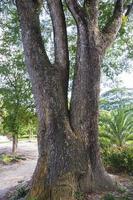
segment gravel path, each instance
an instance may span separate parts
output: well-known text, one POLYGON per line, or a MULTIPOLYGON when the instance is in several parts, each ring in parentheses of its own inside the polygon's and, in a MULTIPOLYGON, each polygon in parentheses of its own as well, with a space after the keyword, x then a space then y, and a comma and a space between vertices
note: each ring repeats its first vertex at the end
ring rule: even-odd
MULTIPOLYGON (((9 165, 6 165, 0 164, 0 200, 4 200, 4 196, 9 189, 15 186, 20 182, 24 180, 29 180, 31 177, 35 168, 37 159, 37 146, 36 142, 29 142, 25 141, 27 142, 19 142, 18 150, 17 154, 19 155, 23 155, 27 158, 26 159, 25 161, 21 161, 17 163, 9 165)), ((10 153, 11 151, 11 143, 0 143, 0 154, 3 153, 10 153)))

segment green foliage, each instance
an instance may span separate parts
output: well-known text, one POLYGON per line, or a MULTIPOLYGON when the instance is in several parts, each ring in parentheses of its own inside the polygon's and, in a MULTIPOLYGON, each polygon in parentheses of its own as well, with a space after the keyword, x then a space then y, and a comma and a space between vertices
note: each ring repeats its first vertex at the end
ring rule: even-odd
POLYGON ((107 51, 103 61, 102 68, 104 74, 112 80, 114 81, 117 80, 117 76, 124 71, 128 71, 132 70, 133 66, 132 60, 133 54, 133 47, 132 49, 133 43, 133 39, 132 41, 133 35, 133 17, 131 16, 128 20, 127 17, 123 17, 123 21, 122 26, 120 32, 117 37, 113 44, 107 51))
POLYGON ((103 29, 104 28, 106 23, 108 22, 112 15, 112 12, 114 7, 114 3, 110 0, 105 0, 107 1, 100 1, 99 10, 100 8, 99 19, 99 23, 100 29, 103 29))
POLYGON ((133 116, 132 109, 130 112, 124 109, 119 109, 111 112, 103 111, 102 110, 100 117, 99 127, 100 133, 100 138, 101 144, 108 146, 112 145, 119 146, 124 146, 124 145, 132 143, 133 139, 133 116))
MULTIPOLYGON (((131 62, 133 54, 133 39, 132 41, 133 35, 133 20, 132 16, 128 19, 127 17, 123 17, 123 21, 121 30, 113 44, 111 48, 109 48, 104 59, 102 66, 103 73, 108 77, 113 80, 116 80, 118 75, 122 72, 125 71, 129 70, 133 67, 131 62)), ((74 70, 76 59, 75 59, 77 48, 76 50, 77 35, 77 31, 76 27, 75 22, 71 14, 68 10, 68 8, 64 4, 64 8, 67 25, 68 41, 69 46, 70 68, 70 90, 71 88, 71 82, 73 78, 74 74, 74 70)), ((54 57, 54 48, 52 34, 52 26, 47 6, 45 6, 45 11, 44 9, 43 14, 45 14, 45 20, 44 17, 41 21, 42 31, 42 35, 44 36, 45 40, 45 44, 47 52, 50 57, 51 61, 53 61, 54 57)), ((101 30, 103 29, 105 25, 112 17, 114 6, 114 1, 110 0, 105 0, 107 1, 100 1, 99 10, 99 26, 101 30)), ((83 1, 81 0, 82 1, 77 1, 82 5, 83 5, 83 1)))
MULTIPOLYGON (((130 68, 131 68, 131 62, 128 62, 131 60, 133 53, 132 47, 133 43, 132 36, 133 38, 133 34, 132 29, 133 31, 132 15, 129 20, 127 17, 123 17, 123 21, 121 31, 113 45, 107 52, 102 66, 103 71, 108 77, 112 79, 116 78, 117 80, 117 75, 121 73, 121 72, 130 68)), ((41 16, 40 15, 41 23, 42 35, 43 37, 47 52, 52 62, 53 62, 54 58, 54 52, 53 37, 52 32, 53 30, 49 12, 47 6, 46 2, 44 2, 44 8, 46 9, 42 9, 41 16), (45 14, 45 18, 44 20, 44 16, 45 14)), ((77 32, 74 19, 66 6, 63 1, 64 7, 65 16, 66 18, 68 35, 70 58, 70 80, 72 80, 74 73, 73 75, 75 63, 76 48, 77 32)), ((19 25, 18 27, 19 22, 18 17, 16 14, 16 8, 8 2, 7 5, 2 3, 1 2, 0 9, 4 12, 6 12, 6 16, 9 18, 10 15, 10 21, 12 18, 12 23, 8 22, 4 25, 3 24, 2 19, 1 21, 1 26, 3 30, 6 27, 10 29, 10 34, 6 36, 5 34, 5 41, 11 40, 13 45, 15 41, 17 43, 16 38, 20 38, 19 25)), ((112 16, 114 8, 114 1, 110 0, 105 0, 107 1, 100 1, 99 10, 99 25, 100 29, 102 29, 112 16)), ((79 2, 83 7, 83 2, 84 1, 80 0, 79 2)), ((70 89, 71 87, 71 81, 70 83, 70 89)), ((125 2, 128 4, 128 1, 125 2)), ((6 46, 6 41, 5 44, 6 46)))
POLYGON ((132 174, 133 166, 133 147, 130 147, 127 146, 123 147, 114 147, 106 149, 102 149, 102 158, 106 167, 108 168, 106 169, 109 169, 114 172, 126 172, 130 174, 132 174))
POLYGON ((0 64, 0 78, 1 82, 0 91, 0 96, 1 104, 0 106, 2 110, 1 121, 1 126, 0 128, 2 132, 8 135, 21 135, 27 132, 35 132, 35 128, 37 124, 36 116, 34 110, 33 96, 31 92, 31 86, 24 62, 24 59, 22 47, 20 35, 18 18, 15 7, 11 7, 11 9, 7 9, 8 15, 1 15, 1 21, 2 33, 0 39, 1 44, 0 51, 0 55, 1 59, 0 64))
POLYGON ((78 200, 84 200, 85 198, 85 194, 83 192, 77 191, 76 190, 74 197, 75 195, 75 199, 78 200))
POLYGON ((114 88, 106 92, 101 95, 100 104, 100 109, 103 110, 109 110, 107 111, 112 110, 126 107, 130 108, 128 107, 133 107, 133 89, 131 88, 114 88))
POLYGON ((104 197, 104 198, 101 199, 103 200, 115 200, 117 199, 113 196, 115 195, 112 195, 110 192, 108 195, 107 193, 104 197))

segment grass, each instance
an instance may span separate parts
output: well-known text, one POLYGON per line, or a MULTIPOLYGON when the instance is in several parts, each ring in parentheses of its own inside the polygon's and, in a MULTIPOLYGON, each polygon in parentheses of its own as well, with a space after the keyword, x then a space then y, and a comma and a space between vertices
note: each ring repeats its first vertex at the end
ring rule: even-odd
POLYGON ((20 155, 5 154, 0 154, 0 161, 1 163, 6 165, 18 162, 21 160, 25 160, 27 159, 20 155))
POLYGON ((0 144, 7 144, 11 143, 11 141, 0 141, 0 144))

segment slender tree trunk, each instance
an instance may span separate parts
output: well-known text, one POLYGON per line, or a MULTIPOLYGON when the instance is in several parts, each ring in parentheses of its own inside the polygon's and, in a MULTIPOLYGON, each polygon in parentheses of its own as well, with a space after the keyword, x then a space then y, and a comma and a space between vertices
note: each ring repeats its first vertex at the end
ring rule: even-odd
POLYGON ((33 138, 33 131, 31 130, 29 130, 29 140, 31 141, 33 138))
POLYGON ((13 135, 12 148, 12 153, 15 154, 17 150, 18 143, 18 139, 17 135, 13 135))

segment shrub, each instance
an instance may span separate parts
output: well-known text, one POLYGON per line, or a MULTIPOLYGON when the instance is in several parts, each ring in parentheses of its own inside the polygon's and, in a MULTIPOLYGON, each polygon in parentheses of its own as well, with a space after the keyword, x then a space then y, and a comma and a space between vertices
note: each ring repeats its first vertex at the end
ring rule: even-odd
POLYGON ((103 149, 102 151, 102 155, 103 161, 105 165, 108 169, 110 168, 115 172, 126 172, 131 174, 132 175, 131 173, 133 173, 133 147, 129 147, 125 146, 126 147, 116 147, 107 149, 103 149))
POLYGON ((104 198, 101 199, 103 200, 116 200, 114 196, 113 195, 109 193, 110 194, 106 194, 104 197, 104 198))

